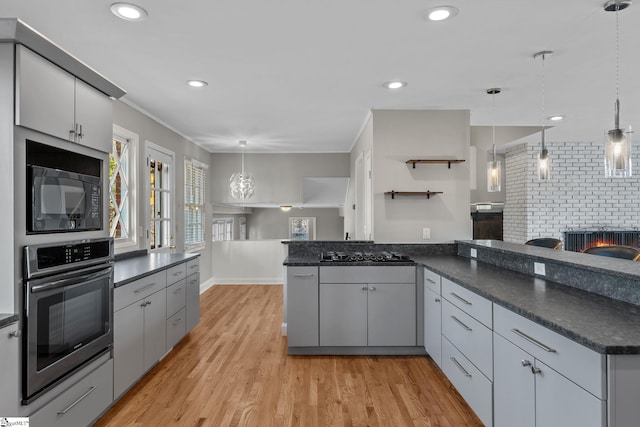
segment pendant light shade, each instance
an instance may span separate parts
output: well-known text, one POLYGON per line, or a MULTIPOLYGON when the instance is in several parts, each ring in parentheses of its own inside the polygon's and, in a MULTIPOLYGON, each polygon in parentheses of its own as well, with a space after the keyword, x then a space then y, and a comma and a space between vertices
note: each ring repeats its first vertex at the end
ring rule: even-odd
POLYGON ((631 126, 627 132, 620 127, 619 115, 620 111, 619 88, 619 11, 627 8, 631 4, 631 0, 609 0, 604 6, 605 11, 616 13, 616 100, 614 106, 614 129, 608 131, 605 136, 605 156, 604 161, 606 177, 628 177, 632 176, 631 152, 631 126))
POLYGON ((553 51, 548 50, 535 53, 534 55, 534 59, 541 59, 542 65, 542 82, 541 86, 542 100, 542 111, 541 134, 541 148, 538 157, 537 167, 538 173, 538 179, 542 181, 550 180, 550 171, 551 165, 548 150, 545 144, 545 116, 545 75, 544 71, 545 60, 553 55, 553 51))
POLYGON ((241 172, 234 173, 230 178, 230 193, 233 198, 244 200, 251 198, 254 194, 255 190, 255 177, 250 173, 245 172, 244 167, 244 150, 246 146, 246 141, 238 141, 242 149, 241 172))
POLYGON ((496 156, 495 133, 495 96, 501 92, 501 88, 492 88, 485 91, 493 97, 493 115, 494 117, 492 129, 492 156, 487 163, 487 192, 497 192, 501 191, 502 169, 501 161, 497 160, 496 156))

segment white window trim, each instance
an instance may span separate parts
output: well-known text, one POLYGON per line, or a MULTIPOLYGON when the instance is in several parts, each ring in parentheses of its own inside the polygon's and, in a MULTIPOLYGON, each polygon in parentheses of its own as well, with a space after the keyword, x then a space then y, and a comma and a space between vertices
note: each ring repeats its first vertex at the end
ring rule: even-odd
MULTIPOLYGON (((175 240, 176 231, 175 184, 177 172, 176 160, 176 156, 174 152, 149 140, 145 140, 145 149, 144 166, 145 170, 144 177, 144 201, 145 208, 150 200, 150 180, 148 172, 148 166, 147 161, 150 156, 150 150, 153 150, 171 158, 171 163, 173 170, 170 174, 169 192, 170 196, 169 216, 170 222, 170 235, 173 235, 175 240)), ((150 249, 150 237, 149 228, 151 223, 151 219, 149 209, 145 209, 144 239, 140 239, 144 242, 144 248, 148 249, 151 253, 160 252, 170 251, 170 247, 165 247, 150 249)))
MULTIPOLYGON (((187 164, 190 163, 194 166, 205 170, 205 179, 203 191, 202 206, 203 213, 202 214, 202 240, 197 242, 189 243, 186 242, 186 223, 184 223, 185 237, 185 246, 184 244, 185 251, 192 251, 205 249, 206 245, 206 241, 207 229, 206 231, 207 222, 205 213, 207 185, 208 181, 206 176, 209 166, 206 164, 197 160, 185 156, 184 163, 184 169, 185 173, 182 175, 186 175, 187 164)), ((184 204, 186 210, 186 191, 183 194, 185 197, 184 204)), ((186 180, 184 186, 186 190, 186 180)), ((184 219, 184 211, 183 213, 183 221, 184 219)))
POLYGON ((213 218, 212 223, 212 238, 211 238, 213 242, 217 242, 233 240, 235 239, 235 235, 234 231, 235 225, 235 219, 232 217, 215 217, 217 218, 213 218), (214 240, 215 234, 214 236, 213 229, 213 223, 217 223, 215 222, 223 222, 226 224, 231 224, 231 238, 227 240, 228 239, 222 240, 214 240))
POLYGON ((137 206, 139 202, 137 187, 137 163, 139 143, 139 136, 135 133, 115 124, 113 126, 113 139, 129 140, 129 167, 128 176, 129 182, 128 206, 130 226, 129 237, 125 239, 114 239, 114 249, 116 253, 119 253, 137 249, 139 241, 138 228, 138 213, 137 206))

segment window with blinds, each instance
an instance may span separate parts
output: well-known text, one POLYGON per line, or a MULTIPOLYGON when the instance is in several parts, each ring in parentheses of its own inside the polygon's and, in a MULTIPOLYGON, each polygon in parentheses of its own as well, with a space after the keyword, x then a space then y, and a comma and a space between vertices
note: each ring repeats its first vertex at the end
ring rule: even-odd
POLYGON ((185 159, 185 166, 185 246, 190 247, 204 245, 205 234, 204 209, 206 186, 207 165, 191 159, 185 159))

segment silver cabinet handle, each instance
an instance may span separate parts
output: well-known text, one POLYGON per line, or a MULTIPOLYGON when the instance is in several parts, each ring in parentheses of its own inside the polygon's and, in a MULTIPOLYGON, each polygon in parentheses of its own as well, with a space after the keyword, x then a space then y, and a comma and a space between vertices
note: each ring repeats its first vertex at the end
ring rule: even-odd
POLYGON ((293 277, 296 278, 310 278, 315 277, 315 274, 311 273, 307 274, 294 274, 293 277))
POLYGON ((80 123, 79 128, 79 133, 77 135, 79 139, 82 139, 84 135, 83 133, 82 126, 80 123))
POLYGON ((183 319, 181 318, 176 319, 173 323, 173 326, 175 326, 179 325, 182 321, 183 319))
POLYGON ((437 284, 435 281, 428 278, 425 278, 425 280, 433 284, 437 284))
POLYGON ((441 299, 440 298, 436 298, 433 300, 437 303, 441 302, 441 299))
POLYGON ((473 304, 460 296, 453 292, 452 292, 449 294, 456 298, 462 302, 467 305, 471 305, 473 304))
POLYGON ((134 293, 139 293, 156 285, 156 283, 152 283, 150 284, 145 286, 141 288, 134 291, 134 293))
POLYGON ((451 315, 450 317, 457 323, 466 330, 468 331, 472 331, 472 328, 468 327, 466 324, 461 321, 455 316, 451 315))
POLYGON ((69 411, 75 406, 92 393, 97 388, 93 385, 88 391, 81 396, 75 401, 73 403, 63 410, 56 413, 59 415, 64 415, 69 411))
POLYGON ((146 301, 141 304, 140 305, 141 307, 145 307, 151 304, 151 301, 146 301))
POLYGON ((21 335, 21 330, 17 330, 9 333, 9 337, 12 338, 19 338, 21 335))
POLYGON ((544 351, 552 353, 556 353, 557 351, 556 350, 552 348, 547 346, 539 341, 529 336, 515 328, 514 327, 511 331, 522 338, 543 349, 544 351))
POLYGON ((531 362, 528 360, 522 360, 521 363, 523 367, 526 367, 531 366, 531 362))
POLYGON ((183 288, 179 288, 173 291, 174 294, 179 294, 183 292, 183 288))
POLYGON ((533 366, 531 367, 531 371, 534 375, 536 374, 540 374, 542 371, 537 367, 533 366))
POLYGON ((177 273, 173 273, 173 275, 174 277, 182 275, 182 272, 175 272, 177 273))
POLYGON ((376 287, 372 286, 368 288, 370 289, 369 290, 373 292, 374 291, 376 291, 376 287))
POLYGON ((368 289, 368 287, 366 286, 362 286, 361 289, 363 291, 367 291, 368 289))
POLYGON ((450 357, 450 358, 454 363, 461 371, 466 377, 471 378, 472 376, 456 359, 455 357, 450 357))
POLYGON ((196 265, 193 265, 188 268, 192 269, 197 268, 200 266, 196 265))

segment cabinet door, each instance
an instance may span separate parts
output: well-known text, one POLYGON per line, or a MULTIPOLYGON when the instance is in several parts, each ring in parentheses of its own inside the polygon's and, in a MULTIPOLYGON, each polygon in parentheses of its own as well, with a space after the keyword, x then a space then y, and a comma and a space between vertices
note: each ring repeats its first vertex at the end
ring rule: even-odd
POLYGON ((368 336, 367 345, 372 346, 416 346, 416 287, 414 283, 394 284, 377 284, 369 284, 367 319, 368 317, 368 336))
POLYGON ((584 427, 606 427, 606 402, 599 399, 543 363, 536 360, 535 365, 539 370, 535 377, 536 426, 553 427, 579 426, 584 427))
POLYGON ((200 317, 200 275, 196 272, 195 274, 191 274, 187 279, 186 312, 186 331, 188 332, 194 328, 198 324, 200 317))
POLYGON ((20 381, 19 374, 21 371, 21 367, 19 359, 19 352, 20 338, 15 335, 19 334, 19 322, 1 329, 0 330, 0 377, 2 380, 0 383, 0 413, 3 416, 18 416, 18 404, 20 397, 20 381))
POLYGON ((362 284, 320 283, 320 300, 319 304, 320 310, 320 346, 367 346, 367 299, 368 285, 362 284))
POLYGON ((116 399, 141 377, 144 371, 143 357, 144 345, 144 300, 140 300, 114 313, 114 342, 113 346, 114 362, 114 399, 116 399))
POLYGON ((144 316, 144 372, 148 370, 166 353, 166 288, 151 295, 145 299, 144 316))
POLYGON ((433 291, 425 286, 424 295, 424 336, 425 350, 440 368, 442 364, 441 354, 442 350, 441 323, 441 308, 442 306, 440 294, 433 291))
POLYGON ((535 391, 534 376, 530 368, 534 365, 533 357, 499 335, 494 333, 493 337, 494 353, 494 427, 535 427, 535 391))
POLYGON ((16 62, 17 66, 16 75, 16 124, 67 140, 73 140, 73 134, 69 133, 74 129, 74 93, 75 77, 23 46, 17 44, 16 49, 17 55, 16 62))
POLYGON ((319 345, 319 334, 318 273, 318 267, 287 267, 287 339, 289 347, 314 347, 319 345))
POLYGON ((78 126, 82 126, 81 132, 78 136, 77 141, 78 142, 104 152, 110 153, 112 150, 113 128, 113 108, 111 99, 97 90, 80 80, 76 79, 75 92, 75 120, 78 126))

